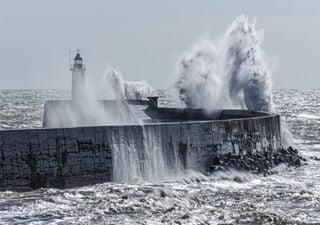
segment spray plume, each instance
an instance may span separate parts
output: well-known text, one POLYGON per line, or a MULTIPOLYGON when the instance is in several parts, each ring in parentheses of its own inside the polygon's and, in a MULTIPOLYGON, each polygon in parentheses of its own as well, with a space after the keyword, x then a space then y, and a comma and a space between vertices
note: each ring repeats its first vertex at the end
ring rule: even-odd
POLYGON ((222 39, 218 41, 214 41, 209 38, 203 38, 189 51, 182 54, 178 61, 177 67, 177 71, 179 78, 176 84, 181 100, 189 107, 199 107, 204 108, 209 111, 222 108, 238 108, 261 111, 273 111, 272 96, 271 77, 261 45, 263 38, 263 30, 256 30, 256 20, 251 20, 246 16, 242 15, 237 17, 225 33, 222 39))
MULTIPOLYGON (((197 42, 191 50, 183 53, 178 60, 176 72, 179 78, 175 85, 179 93, 179 98, 188 107, 195 107, 204 108, 209 113, 214 110, 231 108, 236 109, 246 109, 260 111, 274 112, 274 108, 272 92, 271 72, 267 63, 266 57, 261 47, 264 35, 263 29, 256 29, 256 19, 250 20, 246 15, 241 15, 235 19, 226 31, 220 40, 214 41, 208 37, 204 38, 197 42)), ((285 147, 293 144, 293 138, 285 122, 281 120, 282 126, 282 140, 285 147)))
POLYGON ((149 96, 153 95, 154 91, 152 87, 148 82, 144 80, 138 81, 125 81, 122 76, 121 72, 119 70, 109 66, 106 71, 105 76, 106 83, 110 84, 114 95, 116 99, 141 99, 146 98, 149 96))

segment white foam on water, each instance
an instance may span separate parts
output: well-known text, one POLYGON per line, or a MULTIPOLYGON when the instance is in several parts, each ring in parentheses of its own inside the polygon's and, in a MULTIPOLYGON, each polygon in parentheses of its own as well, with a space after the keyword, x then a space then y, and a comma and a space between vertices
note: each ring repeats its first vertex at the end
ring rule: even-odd
POLYGON ((319 116, 312 114, 306 113, 302 113, 298 115, 298 118, 310 120, 319 120, 320 118, 320 116, 319 116))

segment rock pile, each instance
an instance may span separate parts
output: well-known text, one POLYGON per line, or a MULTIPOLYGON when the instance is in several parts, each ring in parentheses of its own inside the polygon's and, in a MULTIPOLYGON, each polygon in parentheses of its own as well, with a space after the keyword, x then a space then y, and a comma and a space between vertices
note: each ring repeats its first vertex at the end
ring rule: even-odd
POLYGON ((230 168, 240 170, 244 170, 255 173, 260 173, 266 175, 272 173, 270 169, 280 164, 284 163, 288 165, 288 166, 299 167, 306 161, 299 153, 298 150, 291 147, 286 148, 288 149, 282 148, 277 151, 270 151, 262 153, 260 152, 254 152, 256 153, 249 152, 244 155, 228 153, 228 154, 217 156, 210 162, 209 171, 213 172, 221 170, 230 169, 230 168))

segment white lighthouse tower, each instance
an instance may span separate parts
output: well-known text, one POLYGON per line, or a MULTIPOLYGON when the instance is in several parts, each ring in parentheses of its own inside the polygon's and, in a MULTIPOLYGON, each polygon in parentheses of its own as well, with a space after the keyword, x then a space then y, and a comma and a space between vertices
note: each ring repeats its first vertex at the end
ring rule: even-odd
POLYGON ((72 66, 71 65, 72 77, 72 100, 75 101, 81 101, 81 100, 85 93, 84 94, 85 90, 85 64, 83 64, 83 60, 80 55, 80 50, 77 50, 77 53, 74 59, 74 62, 72 66))

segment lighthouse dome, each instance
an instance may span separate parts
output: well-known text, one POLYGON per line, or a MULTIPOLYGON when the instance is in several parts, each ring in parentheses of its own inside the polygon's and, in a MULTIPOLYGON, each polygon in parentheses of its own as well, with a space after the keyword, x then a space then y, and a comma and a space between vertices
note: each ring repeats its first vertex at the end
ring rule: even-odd
POLYGON ((82 56, 81 58, 80 53, 77 53, 74 59, 76 61, 82 61, 82 56))

